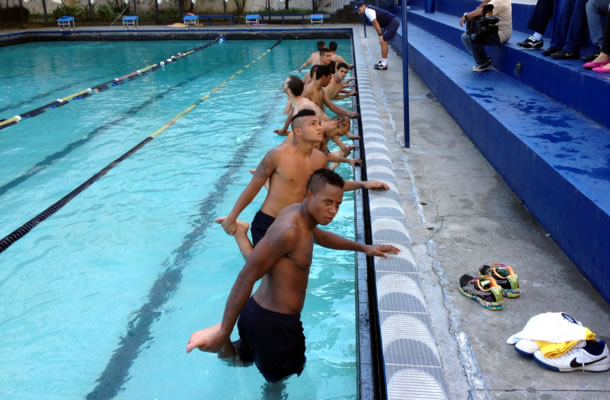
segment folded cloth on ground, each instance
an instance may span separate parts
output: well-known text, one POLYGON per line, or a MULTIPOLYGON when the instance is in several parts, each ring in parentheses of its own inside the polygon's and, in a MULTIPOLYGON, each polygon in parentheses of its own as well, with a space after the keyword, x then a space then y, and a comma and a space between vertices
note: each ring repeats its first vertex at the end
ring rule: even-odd
MULTIPOLYGON (((578 340, 569 341, 558 343, 549 342, 543 341, 535 341, 544 356, 548 358, 556 358, 561 356, 566 353, 573 348, 578 344, 582 345, 578 347, 584 347, 585 342, 578 340)), ((586 336, 585 340, 590 340, 594 341, 596 337, 595 333, 594 333, 586 327, 586 336)))
POLYGON ((559 343, 575 341, 588 340, 588 331, 595 335, 567 313, 555 313, 549 312, 536 315, 529 320, 521 331, 511 336, 507 340, 507 344, 514 344, 522 339, 555 343, 559 343))

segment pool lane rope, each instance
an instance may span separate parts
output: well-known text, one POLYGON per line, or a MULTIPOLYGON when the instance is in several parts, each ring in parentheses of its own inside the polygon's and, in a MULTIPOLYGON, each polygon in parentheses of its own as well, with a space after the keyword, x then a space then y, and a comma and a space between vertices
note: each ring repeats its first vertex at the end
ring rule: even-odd
POLYGON ((158 63, 144 67, 128 74, 113 79, 90 88, 85 89, 56 100, 47 104, 24 113, 2 121, 0 121, 0 130, 19 123, 23 119, 31 118, 43 113, 48 109, 58 108, 63 106, 73 99, 83 99, 92 95, 106 90, 112 87, 120 85, 129 80, 133 80, 148 73, 153 72, 167 64, 174 62, 209 47, 222 39, 222 35, 219 35, 216 39, 204 45, 185 52, 180 52, 158 63))
POLYGON ((177 122, 181 118, 190 112, 213 94, 216 93, 239 75, 274 49, 283 40, 281 39, 263 53, 232 75, 225 81, 220 84, 183 111, 177 115, 148 137, 143 140, 131 149, 105 167, 58 201, 5 237, 0 240, 0 253, 4 252, 9 247, 28 233, 40 223, 55 213, 100 178, 107 174, 111 169, 127 158, 134 154, 144 146, 177 122))

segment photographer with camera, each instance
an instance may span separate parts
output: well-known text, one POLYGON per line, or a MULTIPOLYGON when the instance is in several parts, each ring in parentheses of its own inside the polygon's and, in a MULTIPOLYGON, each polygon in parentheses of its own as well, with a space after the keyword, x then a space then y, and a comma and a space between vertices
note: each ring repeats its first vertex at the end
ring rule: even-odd
POLYGON ((510 0, 485 0, 476 9, 470 12, 465 12, 459 22, 462 27, 466 22, 466 32, 462 34, 461 39, 465 47, 474 57, 476 64, 472 70, 476 72, 484 71, 490 68, 492 64, 492 60, 487 54, 484 46, 489 45, 499 45, 507 42, 512 34, 512 6, 510 0))

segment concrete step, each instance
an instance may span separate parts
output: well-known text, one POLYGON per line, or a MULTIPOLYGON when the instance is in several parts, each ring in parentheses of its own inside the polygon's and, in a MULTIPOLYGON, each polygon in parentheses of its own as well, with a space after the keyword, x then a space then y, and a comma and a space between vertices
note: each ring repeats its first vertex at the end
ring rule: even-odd
MULTIPOLYGON (((520 79, 495 69, 482 73, 472 73, 473 60, 470 55, 445 41, 414 25, 409 25, 409 62, 457 122, 532 213, 606 300, 610 302, 610 267, 607 262, 610 258, 610 146, 610 131, 562 104, 523 84, 520 79)), ((437 24, 439 29, 451 30, 449 24, 437 24)))
MULTIPOLYGON (((498 70, 568 106, 604 126, 610 129, 610 114, 604 100, 610 92, 610 76, 583 69, 583 62, 579 60, 554 60, 549 57, 543 57, 540 51, 525 51, 515 44, 525 39, 529 35, 522 32, 514 31, 510 41, 502 46, 487 46, 488 54, 494 59, 494 67, 498 70)), ((435 37, 443 40, 457 48, 465 52, 460 37, 464 30, 458 24, 459 19, 454 15, 439 13, 426 13, 422 10, 410 10, 408 16, 408 23, 416 25, 429 33, 428 38, 435 37)), ((550 44, 550 40, 546 39, 544 44, 550 44)))

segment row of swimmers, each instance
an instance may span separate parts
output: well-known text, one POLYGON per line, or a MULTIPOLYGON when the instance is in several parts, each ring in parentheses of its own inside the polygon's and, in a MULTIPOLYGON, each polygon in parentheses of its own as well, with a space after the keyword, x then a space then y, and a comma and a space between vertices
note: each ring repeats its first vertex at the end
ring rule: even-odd
POLYGON ((330 249, 364 252, 367 256, 385 257, 399 252, 398 248, 386 244, 370 245, 356 242, 319 228, 331 223, 342 203, 344 191, 363 189, 387 191, 388 185, 379 181, 346 181, 331 169, 337 162, 348 162, 354 166, 360 161, 346 158, 354 147, 344 144, 340 137, 346 135, 348 139, 359 140, 359 136, 349 134, 350 119, 358 117, 357 113, 346 110, 333 103, 342 93, 349 83, 343 82, 351 66, 341 60, 333 66, 323 45, 299 70, 305 68, 308 62, 315 63, 305 82, 295 75, 287 77, 282 88, 288 99, 286 124, 275 132, 287 137, 280 145, 268 151, 252 173, 252 178, 237 200, 229 214, 216 220, 228 234, 233 236, 246 262, 238 275, 228 297, 221 323, 196 331, 188 339, 186 351, 190 353, 194 349, 217 354, 222 359, 233 365, 247 365, 254 363, 268 382, 279 382, 294 374, 300 375, 305 365, 305 338, 300 316, 305 300, 314 243, 330 249), (251 224, 238 220, 239 216, 266 184, 267 195, 251 224), (229 337, 237 323, 239 339, 233 343, 229 337), (340 149, 333 153, 328 150, 328 143, 331 139, 340 149), (325 112, 325 106, 336 113, 337 117, 329 118, 325 112), (257 290, 251 294, 257 280, 261 281, 257 290), (251 230, 252 242, 246 233, 251 230))

